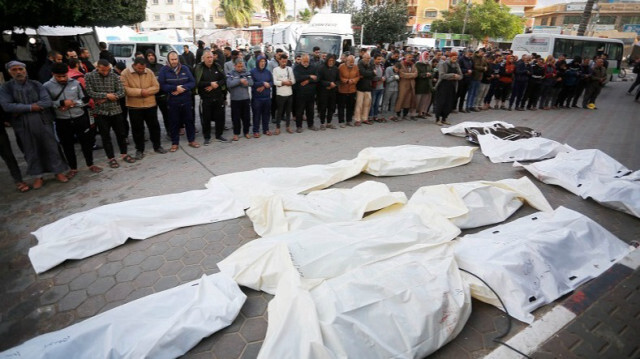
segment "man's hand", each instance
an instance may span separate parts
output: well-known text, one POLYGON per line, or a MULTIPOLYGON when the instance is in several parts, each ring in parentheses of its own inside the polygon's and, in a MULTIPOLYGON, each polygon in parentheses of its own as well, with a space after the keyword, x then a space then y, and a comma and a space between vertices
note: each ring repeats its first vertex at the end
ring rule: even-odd
POLYGON ((118 98, 115 94, 111 93, 108 93, 106 96, 106 97, 109 101, 113 101, 114 102, 118 100, 118 98))
POLYGON ((35 103, 31 105, 31 110, 32 112, 36 112, 43 111, 43 108, 39 105, 35 103))
POLYGON ((283 82, 282 80, 282 85, 287 86, 292 86, 292 81, 288 80, 284 80, 283 82))
POLYGON ((259 87, 255 90, 260 93, 264 91, 265 87, 263 86, 259 87))
POLYGON ((94 101, 96 105, 100 105, 106 102, 108 100, 106 99, 102 98, 104 99, 100 99, 94 100, 94 101))
POLYGON ((217 89, 219 86, 220 85, 216 82, 211 82, 211 85, 209 87, 212 89, 217 89))
POLYGON ((264 88, 269 89, 271 87, 269 83, 268 82, 264 82, 264 84, 263 82, 264 88))
POLYGON ((212 86, 208 86, 204 88, 205 90, 205 91, 209 92, 213 90, 213 87, 212 86))
POLYGON ((74 104, 73 100, 67 99, 63 101, 63 107, 67 107, 67 108, 75 106, 74 105, 74 104))
POLYGON ((242 85, 247 86, 248 86, 248 82, 247 79, 243 78, 240 80, 240 81, 242 85))
POLYGON ((145 97, 149 96, 149 94, 147 90, 146 89, 142 89, 141 92, 141 97, 145 97))
POLYGON ((306 86, 309 82, 309 80, 305 80, 301 82, 300 85, 302 86, 306 86))
POLYGON ((331 82, 328 88, 331 89, 335 88, 336 86, 337 85, 333 82, 331 82))
POLYGON ((432 76, 432 74, 428 72, 427 74, 426 72, 426 77, 428 78, 432 76))

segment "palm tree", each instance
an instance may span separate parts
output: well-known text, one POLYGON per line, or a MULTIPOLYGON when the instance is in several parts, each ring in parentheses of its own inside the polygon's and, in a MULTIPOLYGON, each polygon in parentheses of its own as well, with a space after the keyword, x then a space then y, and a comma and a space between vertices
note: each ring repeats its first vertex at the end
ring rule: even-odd
POLYGON ((331 0, 307 0, 307 2, 309 6, 312 10, 324 8, 325 6, 331 2, 331 0))
POLYGON ((584 36, 587 26, 590 20, 593 7, 596 2, 596 0, 587 0, 584 11, 583 12, 577 33, 577 36, 584 36))
POLYGON ((220 5, 224 12, 225 19, 229 26, 234 27, 243 27, 249 24, 255 10, 253 4, 252 0, 221 0, 220 5))
POLYGON ((284 0, 262 0, 262 8, 267 9, 269 18, 272 25, 278 22, 281 15, 283 15, 286 11, 284 0))

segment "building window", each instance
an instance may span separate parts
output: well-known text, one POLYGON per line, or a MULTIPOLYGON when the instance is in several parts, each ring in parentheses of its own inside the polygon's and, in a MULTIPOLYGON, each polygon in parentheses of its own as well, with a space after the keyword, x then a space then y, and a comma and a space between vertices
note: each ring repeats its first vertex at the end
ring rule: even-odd
POLYGON ((547 17, 543 18, 541 20, 541 25, 543 26, 547 26, 548 24, 548 22, 549 18, 547 17))
POLYGON ((563 20, 563 24, 566 25, 580 24, 581 18, 581 16, 579 15, 572 15, 570 16, 565 16, 563 20))
POLYGON ((156 14, 153 15, 153 20, 156 21, 160 21, 160 15, 156 14))
POLYGON ((209 17, 209 22, 213 22, 214 21, 214 17, 215 16, 211 15, 209 17))
POLYGON ((616 16, 600 16, 597 22, 598 24, 603 25, 614 25, 616 21, 616 16))
POLYGON ((425 10, 424 17, 427 18, 436 18, 438 14, 438 11, 436 10, 425 10))
POLYGON ((197 14, 199 15, 196 15, 196 21, 204 21, 204 19, 202 15, 201 14, 197 14))
POLYGON ((453 7, 457 5, 462 1, 460 0, 451 0, 451 7, 453 7))
POLYGON ((558 19, 554 16, 555 17, 551 17, 550 21, 549 26, 556 26, 556 19, 558 19))
POLYGON ((170 21, 174 21, 175 19, 175 15, 173 14, 169 14, 168 16, 168 20, 170 21))
POLYGON ((159 4, 159 0, 153 0, 151 1, 152 5, 158 5, 159 4))
POLYGON ((173 5, 174 1, 172 0, 166 0, 166 4, 171 5, 173 5))
POLYGON ((225 12, 222 10, 218 10, 216 14, 217 17, 222 18, 225 16, 225 12))
POLYGON ((640 16, 622 16, 621 19, 621 23, 622 25, 629 24, 640 24, 640 16))

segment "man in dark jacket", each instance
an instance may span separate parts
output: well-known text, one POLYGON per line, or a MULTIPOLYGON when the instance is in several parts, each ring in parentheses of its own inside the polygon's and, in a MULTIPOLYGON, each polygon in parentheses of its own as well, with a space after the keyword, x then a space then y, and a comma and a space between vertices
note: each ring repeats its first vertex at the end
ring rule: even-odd
POLYGON ((44 84, 52 78, 52 71, 51 71, 53 63, 63 63, 63 58, 62 54, 57 51, 53 50, 48 53, 46 62, 40 69, 38 75, 38 81, 44 84))
POLYGON ((186 65, 189 69, 192 72, 195 67, 196 62, 194 54, 192 52, 191 53, 188 45, 184 45, 183 48, 184 52, 183 50, 182 56, 181 54, 179 58, 181 64, 186 65))
POLYGON ((195 59, 195 65, 199 65, 202 60, 202 56, 204 52, 204 44, 205 44, 202 40, 198 40, 197 44, 198 48, 196 52, 195 59))
POLYGON ((262 133, 269 136, 273 135, 269 129, 269 125, 271 109, 271 93, 273 85, 273 77, 271 72, 266 68, 267 60, 264 55, 259 55, 256 59, 256 67, 250 71, 253 79, 252 91, 252 95, 253 129, 254 138, 260 138, 260 126, 262 125, 262 133))
POLYGON ((536 111, 539 97, 542 86, 542 82, 545 74, 545 67, 544 60, 541 56, 536 59, 535 58, 531 67, 531 77, 529 80, 527 87, 526 96, 525 96, 528 100, 526 108, 529 110, 536 111))
POLYGON ((368 120, 368 116, 371 105, 371 92, 373 88, 372 81, 375 76, 374 68, 370 61, 371 57, 367 52, 363 53, 359 62, 358 67, 360 78, 356 85, 357 92, 356 95, 356 101, 354 113, 355 126, 359 126, 361 122, 368 124, 373 124, 368 120))
POLYGON ((335 65, 336 59, 335 55, 329 54, 325 62, 319 65, 318 74, 317 104, 320 122, 320 130, 324 130, 327 128, 336 129, 335 125, 331 124, 332 118, 336 108, 337 89, 339 82, 339 73, 338 69, 335 65))
POLYGON ((595 102, 602 88, 607 81, 608 75, 602 59, 597 59, 594 67, 590 77, 587 83, 587 85, 583 99, 583 108, 596 109, 595 102), (593 103, 593 107, 589 107, 587 106, 593 103))
POLYGON ((316 90, 316 84, 318 79, 316 69, 315 67, 310 65, 310 59, 308 54, 303 54, 301 58, 300 64, 295 66, 293 70, 295 78, 295 86, 294 90, 295 102, 296 124, 298 133, 303 132, 302 126, 303 114, 306 113, 308 129, 315 131, 317 131, 319 127, 314 126, 314 109, 316 90))
POLYGON ((106 43, 104 42, 100 42, 99 45, 100 52, 99 55, 99 59, 104 59, 108 61, 112 66, 116 66, 116 61, 114 55, 106 48, 108 48, 106 43))
POLYGON ((457 93, 458 107, 458 111, 465 113, 469 113, 464 108, 464 104, 466 95, 469 88, 471 84, 473 72, 473 62, 472 57, 473 53, 471 50, 467 50, 464 55, 459 57, 458 63, 462 72, 463 77, 458 83, 457 93))
POLYGON ((198 94, 200 95, 202 111, 201 122, 205 146, 209 145, 211 141, 211 121, 215 121, 215 138, 220 142, 230 142, 222 136, 225 124, 225 107, 226 85, 226 76, 221 65, 216 60, 217 55, 208 50, 203 50, 202 62, 197 65, 195 71, 195 77, 198 94))
POLYGON ((512 93, 509 102, 509 110, 513 110, 512 109, 515 102, 515 109, 519 111, 524 111, 524 103, 523 99, 524 95, 529 79, 531 73, 530 64, 529 66, 530 56, 528 55, 523 55, 521 59, 516 62, 515 69, 515 74, 514 81, 512 89, 512 93))

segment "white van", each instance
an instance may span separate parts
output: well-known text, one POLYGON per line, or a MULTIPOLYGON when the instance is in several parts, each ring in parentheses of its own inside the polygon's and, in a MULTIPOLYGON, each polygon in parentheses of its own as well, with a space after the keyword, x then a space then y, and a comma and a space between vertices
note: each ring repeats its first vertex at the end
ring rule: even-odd
POLYGON ((127 66, 131 65, 134 61, 136 52, 142 52, 144 55, 149 48, 154 51, 156 55, 158 63, 164 65, 167 63, 166 57, 170 51, 175 51, 179 54, 182 54, 184 50, 183 47, 185 45, 189 46, 191 52, 196 53, 197 48, 193 43, 180 42, 172 43, 168 42, 140 41, 114 41, 108 43, 108 49, 114 56, 116 60, 125 62, 127 66))
POLYGON ((339 56, 345 51, 351 51, 354 43, 352 26, 351 21, 351 14, 338 14, 333 13, 329 14, 317 14, 313 16, 309 24, 303 30, 298 40, 295 50, 296 55, 304 53, 312 53, 315 46, 319 46, 321 53, 334 54, 339 56))

